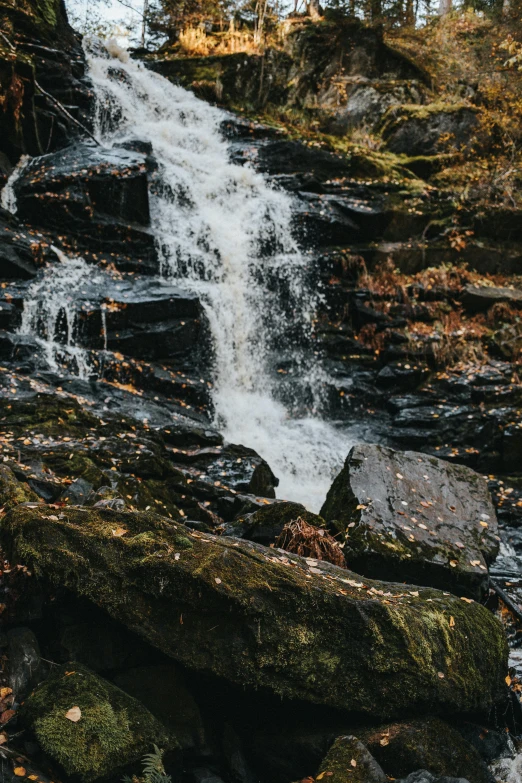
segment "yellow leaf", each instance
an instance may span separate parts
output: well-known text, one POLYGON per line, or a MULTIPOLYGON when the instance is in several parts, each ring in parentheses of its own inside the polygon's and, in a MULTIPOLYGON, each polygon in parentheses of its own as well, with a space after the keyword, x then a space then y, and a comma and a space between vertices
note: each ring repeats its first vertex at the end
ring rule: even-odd
POLYGON ((82 715, 79 707, 75 706, 70 709, 65 715, 66 718, 72 722, 76 723, 80 721, 82 715))
POLYGON ((317 781, 319 781, 323 779, 325 775, 325 772, 321 772, 316 778, 317 781))
POLYGON ((453 616, 450 616, 449 625, 451 628, 455 627, 455 620, 453 616))
POLYGON ((26 770, 24 767, 20 766, 19 767, 15 767, 13 771, 15 775, 16 776, 21 777, 25 777, 26 775, 26 770))
POLYGON ((9 738, 8 737, 5 733, 1 733, 0 736, 0 745, 3 745, 7 743, 9 738))
POLYGON ((389 743, 389 738, 387 737, 383 737, 380 741, 380 745, 383 746, 387 746, 389 743))
POLYGON ((508 674, 505 678, 505 683, 506 681, 507 686, 510 686, 512 681, 511 677, 508 674))
POLYGON ((472 603, 474 602, 473 599, 470 599, 465 597, 461 597, 461 600, 465 601, 467 603, 472 603))
POLYGON ((450 560, 450 566, 454 568, 458 565, 458 561, 456 560, 450 560))
POLYGON ((122 527, 119 527, 115 529, 112 529, 112 535, 115 537, 121 537, 127 534, 128 532, 129 531, 122 527))
POLYGON ((0 688, 0 699, 3 700, 9 695, 12 694, 12 689, 8 687, 4 687, 0 688))

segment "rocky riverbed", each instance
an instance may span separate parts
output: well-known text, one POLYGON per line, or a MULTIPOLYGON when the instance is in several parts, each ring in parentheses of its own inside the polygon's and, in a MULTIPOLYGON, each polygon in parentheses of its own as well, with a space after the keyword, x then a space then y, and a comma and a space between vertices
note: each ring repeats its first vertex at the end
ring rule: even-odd
MULTIPOLYGON (((0 85, 9 107, 1 116, 0 305, 0 542, 4 559, 1 580, 0 758, 3 780, 111 783, 125 776, 149 783, 275 783, 323 781, 365 783, 514 783, 520 776, 522 595, 520 367, 520 280, 515 275, 518 238, 501 234, 514 215, 488 214, 473 222, 473 246, 447 222, 450 204, 423 179, 419 160, 390 171, 376 155, 351 155, 315 147, 272 126, 212 109, 131 63, 117 48, 90 50, 90 67, 59 2, 1 6, 0 85), (150 137, 119 133, 134 79, 166 130, 175 129, 177 148, 170 158, 150 137), (246 255, 227 267, 234 297, 217 299, 207 283, 223 282, 221 262, 228 250, 246 255), (233 441, 226 395, 240 410, 241 433, 265 433, 264 439, 233 441), (224 375, 251 368, 242 398, 230 397, 224 375), (182 103, 182 117, 159 114, 157 96, 182 103), (228 181, 200 179, 211 154, 228 181), (230 230, 213 245, 226 213, 209 210, 216 202, 229 210, 230 230), (247 199, 252 199, 248 243, 242 233, 247 199), (335 454, 326 472, 316 468, 326 449, 335 454), (271 462, 294 445, 293 462, 271 462), (197 236, 202 208, 209 234, 197 236), (261 324, 267 339, 251 342, 261 324), (104 113, 102 97, 119 110, 104 113), (244 309, 226 309, 243 296, 244 309), (310 307, 310 326, 298 308, 310 307)), ((367 32, 358 47, 375 52, 370 83, 353 90, 349 110, 385 115, 375 93, 427 101, 428 90, 418 69, 367 32)), ((390 149, 424 133, 423 166, 428 167, 432 135, 456 121, 465 141, 475 115, 431 119, 408 113, 384 126, 390 149)), ((211 81, 193 69, 217 64, 164 63, 156 59, 152 67, 212 98, 211 81)), ((256 62, 234 79, 221 70, 226 95, 248 97, 256 62)), ((353 55, 353 75, 369 60, 353 55)))

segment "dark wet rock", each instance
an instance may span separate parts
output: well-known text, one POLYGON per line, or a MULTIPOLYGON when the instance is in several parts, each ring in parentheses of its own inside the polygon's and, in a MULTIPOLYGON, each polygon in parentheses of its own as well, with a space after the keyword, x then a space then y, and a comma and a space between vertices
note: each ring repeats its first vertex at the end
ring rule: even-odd
POLYGON ((496 759, 509 757, 513 756, 515 752, 513 742, 510 735, 507 731, 500 731, 488 727, 466 722, 455 723, 455 727, 462 735, 478 752, 481 758, 488 764, 492 763, 496 759))
POLYGON ((378 716, 395 715, 405 709, 459 712, 488 710, 505 692, 506 643, 500 624, 484 607, 435 591, 361 580, 355 574, 323 562, 309 566, 305 559, 240 540, 201 534, 152 513, 122 513, 100 510, 71 508, 61 518, 51 510, 20 507, 6 514, 1 529, 2 543, 13 558, 22 560, 40 577, 87 598, 168 655, 191 668, 210 671, 237 684, 268 689, 278 694, 378 716))
POLYGON ((239 735, 230 724, 224 726, 223 737, 223 750, 228 770, 232 779, 241 783, 257 783, 258 778, 251 768, 245 756, 243 744, 239 735))
POLYGON ((463 778, 459 778, 444 776, 436 777, 426 770, 419 770, 410 774, 406 778, 402 778, 396 782, 399 783, 469 783, 469 781, 463 778))
POLYGON ((346 533, 345 553, 349 566, 359 573, 374 577, 410 581, 417 584, 428 584, 480 599, 488 588, 488 565, 496 556, 499 546, 496 516, 486 481, 469 468, 414 452, 398 452, 382 446, 361 444, 352 448, 343 468, 330 489, 321 514, 334 529, 346 533))
MULTIPOLYGON (((76 118, 88 123, 87 115, 92 105, 92 95, 85 77, 85 59, 80 43, 68 23, 64 4, 59 0, 37 0, 20 4, 4 4, 0 12, 0 20, 4 36, 0 45, 0 69, 2 76, 2 93, 6 93, 3 112, 0 118, 0 134, 2 149, 8 163, 13 167, 22 153, 41 155, 59 148, 78 135, 78 128, 66 118, 53 102, 37 94, 37 82, 54 97, 61 101, 76 118)), ((0 175, 0 188, 3 183, 0 175)))
POLYGON ((389 776, 398 777, 410 774, 411 770, 428 770, 435 776, 464 776, 471 783, 491 783, 491 774, 475 748, 465 740, 457 730, 438 718, 428 718, 384 726, 361 733, 361 739, 389 776))
POLYGON ((31 727, 43 750, 70 775, 74 775, 83 781, 91 781, 104 775, 112 774, 141 758, 145 750, 158 742, 164 749, 176 747, 176 741, 141 703, 79 664, 59 666, 46 683, 35 690, 25 702, 22 719, 25 725, 31 727), (79 707, 80 715, 72 713, 75 720, 66 717, 70 710, 79 707))
POLYGON ((522 290, 518 289, 487 286, 468 285, 464 289, 462 296, 462 303, 469 311, 476 312, 486 312, 489 308, 497 303, 507 303, 518 307, 522 307, 522 290))
POLYGON ((376 382, 380 387, 394 391, 410 389, 419 385, 425 379, 429 376, 430 372, 429 368, 421 362, 411 362, 395 360, 388 364, 379 371, 376 378, 376 382))
POLYGON ((87 501, 93 492, 93 486, 89 482, 82 478, 78 478, 70 484, 68 488, 63 492, 60 499, 64 502, 70 505, 79 505, 77 506, 86 505, 87 501))
POLYGON ((186 683, 180 667, 173 663, 142 666, 127 670, 117 675, 114 680, 115 685, 139 701, 170 731, 174 733, 182 749, 203 751, 205 744, 205 730, 199 708, 186 683))
POLYGON ((321 764, 318 774, 335 783, 387 783, 388 777, 366 747, 357 737, 348 735, 337 738, 321 764))
POLYGON ((15 185, 19 217, 31 225, 58 232, 68 238, 68 244, 75 250, 87 249, 97 253, 97 259, 115 263, 119 268, 133 271, 158 272, 158 267, 153 236, 147 230, 150 223, 146 157, 138 153, 120 149, 106 150, 91 144, 78 142, 57 153, 37 158, 28 164, 15 185))
POLYGON ((428 106, 403 106, 390 108, 383 120, 382 135, 389 150, 398 154, 403 153, 411 156, 420 155, 433 155, 451 149, 468 148, 478 128, 477 109, 470 106, 432 104, 428 106))
POLYGON ((254 512, 240 517, 225 525, 223 531, 226 536, 235 536, 266 545, 274 542, 281 533, 286 524, 299 518, 316 527, 325 527, 325 521, 319 516, 308 511, 305 507, 298 503, 283 501, 276 501, 265 506, 254 512))
POLYGON ((34 633, 26 626, 9 630, 7 634, 9 667, 9 684, 14 694, 17 703, 21 703, 38 684, 45 679, 48 673, 48 667, 41 657, 38 641, 34 633))

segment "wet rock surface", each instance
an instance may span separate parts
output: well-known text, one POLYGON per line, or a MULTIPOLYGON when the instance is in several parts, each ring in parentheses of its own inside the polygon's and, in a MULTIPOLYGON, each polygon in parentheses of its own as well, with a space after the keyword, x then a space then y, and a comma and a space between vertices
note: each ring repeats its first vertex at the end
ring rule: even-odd
POLYGON ((480 600, 488 591, 488 564, 495 559, 499 548, 499 538, 495 512, 486 481, 472 470, 415 452, 396 452, 385 447, 361 444, 352 449, 341 472, 334 481, 321 512, 331 527, 345 534, 345 553, 348 563, 356 572, 370 576, 383 573, 391 580, 408 579, 415 584, 424 584, 459 591, 480 600))

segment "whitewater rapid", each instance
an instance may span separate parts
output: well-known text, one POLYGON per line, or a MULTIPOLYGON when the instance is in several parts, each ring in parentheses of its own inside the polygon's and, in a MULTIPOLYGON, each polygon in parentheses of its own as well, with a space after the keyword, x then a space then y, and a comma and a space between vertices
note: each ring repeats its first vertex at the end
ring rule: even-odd
MULTIPOLYGON (((299 501, 315 512, 319 509, 354 440, 349 431, 339 429, 321 418, 324 379, 313 349, 312 321, 319 300, 310 282, 309 258, 302 254, 292 234, 292 196, 277 190, 250 166, 231 163, 228 144, 220 129, 227 115, 134 61, 113 42, 104 47, 97 44, 88 46, 89 75, 96 94, 95 134, 103 146, 110 147, 137 140, 150 143, 159 168, 150 175, 151 222, 161 262, 161 279, 196 291, 205 309, 213 338, 213 399, 216 426, 229 442, 240 443, 259 451, 279 478, 278 497, 299 501), (276 366, 284 355, 284 370, 276 366)), ((57 267, 51 266, 46 282, 35 281, 27 299, 22 331, 40 335, 50 367, 55 369, 64 364, 64 349, 52 338, 59 312, 52 303, 64 298, 68 273, 72 284, 67 292, 68 299, 83 287, 88 270, 80 259, 61 259, 57 267)), ((68 305, 65 360, 73 355, 80 376, 89 376, 84 357, 75 339, 75 314, 68 305)))

